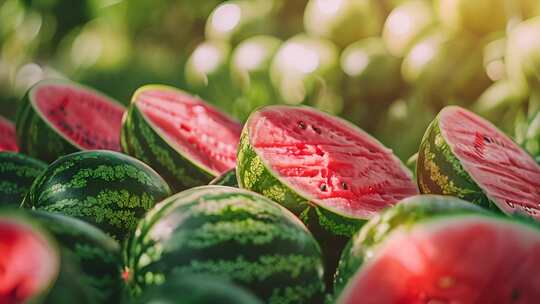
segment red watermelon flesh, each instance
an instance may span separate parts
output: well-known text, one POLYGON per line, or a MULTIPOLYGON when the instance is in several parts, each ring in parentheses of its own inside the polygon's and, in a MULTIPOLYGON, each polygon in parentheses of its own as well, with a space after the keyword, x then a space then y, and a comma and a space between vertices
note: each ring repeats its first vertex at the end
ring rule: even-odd
POLYGON ((535 160, 508 137, 487 121, 471 112, 458 107, 448 107, 443 109, 439 117, 439 124, 442 135, 463 167, 489 198, 497 204, 500 209, 509 214, 519 211, 524 211, 540 220, 540 167, 535 160))
POLYGON ((19 150, 16 141, 16 136, 15 127, 13 123, 2 117, 0 117, 0 151, 12 151, 16 152, 19 150))
POLYGON ((91 90, 72 85, 50 84, 38 86, 33 92, 33 99, 38 109, 41 113, 54 128, 76 146, 85 150, 101 149, 117 151, 121 151, 119 139, 121 127, 121 122, 124 111, 124 108, 110 99, 91 90))
POLYGON ((391 234, 378 250, 376 256, 360 269, 347 286, 338 303, 346 304, 361 303, 369 304, 432 303, 489 303, 493 304, 514 303, 531 304, 539 302, 540 293, 540 232, 532 228, 505 220, 474 216, 463 216, 461 219, 450 218, 417 225, 409 231, 399 230, 391 234))
POLYGON ((58 259, 55 252, 50 248, 45 239, 33 232, 29 227, 7 220, 0 220, 0 304, 7 304, 24 303, 28 300, 48 287, 57 274, 58 264, 58 259))
POLYGON ((362 218, 369 218, 382 209, 394 204, 403 198, 417 194, 418 190, 412 180, 410 173, 392 152, 366 133, 342 120, 306 107, 272 106, 259 111, 249 121, 250 143, 262 160, 274 172, 280 180, 304 197, 315 203, 349 217, 362 218))
POLYGON ((147 89, 136 95, 135 100, 137 107, 160 135, 176 150, 213 174, 217 175, 235 167, 237 148, 242 128, 241 124, 235 121, 203 101, 179 90, 165 89, 157 87, 154 89, 147 89))

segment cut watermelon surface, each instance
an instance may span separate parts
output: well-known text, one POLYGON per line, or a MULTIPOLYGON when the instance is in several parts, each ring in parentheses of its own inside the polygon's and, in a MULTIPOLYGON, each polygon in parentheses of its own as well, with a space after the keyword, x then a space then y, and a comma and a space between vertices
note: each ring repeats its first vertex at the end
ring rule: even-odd
POLYGON ((57 275, 59 264, 59 259, 56 251, 52 248, 46 239, 29 226, 10 219, 0 218, 0 303, 5 304, 11 304, 24 303, 43 293, 54 281, 57 275))
POLYGON ((417 171, 420 190, 424 193, 433 193, 457 196, 485 206, 493 207, 509 214, 520 212, 540 219, 540 167, 532 157, 492 124, 473 113, 459 107, 452 106, 443 109, 428 130, 421 146, 417 171))
POLYGON ((251 146, 267 168, 283 183, 311 202, 351 218, 367 219, 382 209, 406 197, 417 194, 417 189, 411 179, 410 173, 392 152, 366 133, 344 121, 318 111, 305 107, 271 106, 257 112, 248 120, 247 131, 251 146))
POLYGON ((32 93, 35 104, 40 113, 48 120, 60 134, 62 134, 74 144, 82 149, 103 149, 116 151, 120 151, 119 137, 121 126, 121 122, 124 109, 121 105, 117 104, 106 97, 95 93, 96 92, 79 87, 56 84, 50 84, 37 87, 32 93))
POLYGON ((353 303, 494 303, 537 303, 540 298, 540 232, 538 228, 504 219, 479 215, 457 215, 437 220, 429 220, 416 225, 409 230, 401 228, 393 232, 377 250, 377 254, 364 265, 351 280, 338 302, 346 304, 353 303))
POLYGON ((236 151, 242 127, 239 123, 233 120, 201 100, 188 94, 184 94, 178 90, 165 90, 156 88, 141 91, 134 99, 135 104, 154 128, 163 138, 183 155, 187 156, 214 175, 218 175, 234 167, 236 163, 236 151))
POLYGON ((0 116, 0 151, 11 151, 18 152, 18 147, 16 141, 16 137, 15 128, 14 124, 8 120, 0 116))

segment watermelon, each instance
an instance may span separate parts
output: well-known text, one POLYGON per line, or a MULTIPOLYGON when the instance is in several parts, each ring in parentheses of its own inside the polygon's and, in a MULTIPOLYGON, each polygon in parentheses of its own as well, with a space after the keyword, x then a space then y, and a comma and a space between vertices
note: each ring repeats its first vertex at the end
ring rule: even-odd
POLYGON ((345 47, 350 44, 363 38, 374 36, 380 33, 384 19, 383 13, 380 5, 374 0, 366 0, 362 1, 352 0, 331 1, 319 0, 310 0, 306 6, 304 14, 304 25, 307 33, 311 35, 323 37, 331 40, 341 47, 345 47))
POLYGON ((123 106, 112 99, 92 89, 64 80, 44 80, 33 86, 26 94, 18 110, 16 123, 17 137, 21 152, 49 163, 63 155, 83 150, 103 149, 117 151, 121 150, 119 141, 120 137, 121 121, 124 110, 123 106))
POLYGON ((151 85, 138 89, 135 93, 123 124, 122 133, 122 143, 123 151, 147 163, 159 172, 176 192, 196 186, 207 184, 214 178, 224 172, 235 167, 236 159, 236 151, 241 131, 241 125, 202 100, 172 87, 151 85))
MULTIPOLYGON (((540 270, 540 226, 532 221, 516 220, 482 211, 479 207, 455 198, 436 196, 419 196, 404 201, 367 224, 352 240, 348 249, 344 254, 343 269, 355 265, 357 269, 350 277, 337 302, 343 304, 356 303, 537 303, 540 296, 540 282, 535 276, 540 270)), ((346 270, 343 275, 352 274, 346 270)))
POLYGON ((23 201, 22 206, 55 213, 59 213, 79 218, 97 226, 115 238, 120 239, 135 228, 139 219, 160 200, 170 195, 170 189, 164 180, 152 169, 143 163, 133 158, 123 154, 111 151, 99 150, 95 151, 84 151, 70 154, 60 158, 49 166, 34 182, 29 192, 23 201))
POLYGON ((262 304, 262 302, 253 295, 242 288, 238 287, 232 283, 215 276, 197 275, 192 275, 185 277, 176 277, 162 285, 151 288, 142 295, 135 303, 144 304, 150 303, 173 304, 177 303, 190 304, 262 304))
MULTIPOLYGON (((78 219, 58 214, 41 211, 32 211, 31 216, 51 233, 58 242, 64 259, 70 259, 80 267, 80 275, 76 278, 84 287, 87 297, 95 303, 113 303, 118 301, 121 287, 120 266, 120 247, 117 242, 100 230, 78 219)), ((63 292, 59 286, 64 286, 58 283, 53 289, 52 294, 56 291, 61 294, 63 292)))
POLYGON ((24 197, 30 188, 33 182, 47 167, 45 163, 19 153, 11 152, 0 152, 0 204, 16 206, 20 205, 24 197))
POLYGON ((215 275, 229 279, 252 292, 266 303, 311 303, 321 298, 324 286, 323 279, 323 263, 319 246, 307 229, 293 214, 277 204, 257 194, 236 188, 220 186, 203 186, 181 192, 159 203, 139 224, 138 228, 127 243, 125 265, 127 281, 133 294, 137 295, 140 291, 167 281, 174 276, 188 276, 193 273, 215 275))
POLYGON ((239 187, 236 175, 236 169, 232 169, 228 171, 227 171, 210 182, 210 185, 217 185, 233 187, 239 187))
POLYGON ((16 140, 16 136, 15 125, 10 121, 1 116, 0 117, 0 151, 13 151, 17 152, 19 149, 16 140))
POLYGON ((540 209, 537 205, 540 201, 540 167, 533 158, 492 124, 471 112, 456 106, 449 106, 442 110, 428 128, 425 134, 420 147, 417 164, 417 180, 421 192, 456 196, 487 208, 501 211, 507 214, 512 214, 517 212, 527 214, 537 219, 540 219, 540 209))
POLYGON ((14 216, 9 213, 1 213, 0 218, 0 268, 0 303, 5 304, 32 303, 38 302, 44 298, 56 280, 59 272, 60 258, 58 250, 55 243, 46 232, 24 217, 14 216))
POLYGON ((260 193, 281 204, 299 216, 320 241, 326 256, 328 269, 333 267, 345 242, 367 220, 383 209, 394 204, 404 198, 418 193, 410 172, 392 152, 366 133, 345 121, 307 107, 269 106, 253 113, 248 120, 243 131, 238 153, 237 176, 240 187, 260 193))

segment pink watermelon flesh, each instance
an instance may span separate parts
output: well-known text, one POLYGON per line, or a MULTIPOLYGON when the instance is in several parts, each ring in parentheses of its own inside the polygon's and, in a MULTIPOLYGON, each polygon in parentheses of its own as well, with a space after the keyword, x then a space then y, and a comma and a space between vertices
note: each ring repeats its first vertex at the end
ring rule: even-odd
POLYGON ((157 88, 144 90, 137 95, 135 101, 138 108, 158 132, 173 148, 210 173, 217 175, 235 167, 237 148, 242 128, 241 124, 228 117, 203 101, 197 98, 177 90, 157 88))
POLYGON ((37 87, 33 93, 33 99, 38 109, 54 127, 55 129, 78 147, 85 150, 100 149, 120 151, 120 138, 121 122, 124 109, 121 105, 117 104, 111 100, 90 90, 70 85, 46 84, 37 87))
POLYGON ((277 174, 279 179, 305 198, 317 204, 349 217, 368 219, 382 209, 394 204, 403 198, 417 194, 418 192, 409 172, 391 152, 366 133, 341 120, 318 111, 307 108, 298 108, 279 106, 272 106, 257 112, 249 121, 250 142, 259 156, 277 174))
POLYGON ((0 151, 12 151, 16 152, 19 150, 16 142, 16 138, 15 127, 13 123, 9 121, 2 117, 0 117, 0 151))
POLYGON ((27 227, 10 221, 2 220, 0 225, 0 303, 5 304, 24 303, 38 293, 42 292, 49 285, 56 275, 58 265, 58 261, 55 253, 43 238, 36 234, 27 227))
POLYGON ((537 230, 504 220, 469 216, 457 220, 451 218, 418 225, 409 231, 400 230, 392 233, 379 249, 376 256, 364 266, 360 270, 350 281, 338 303, 344 304, 363 303, 367 304, 402 303, 489 303, 493 304, 514 303, 538 303, 540 298, 540 235, 537 230))
POLYGON ((535 160, 508 137, 487 121, 476 115, 459 107, 446 107, 439 116, 439 124, 441 133, 464 168, 490 199, 494 201, 502 211, 510 214, 519 211, 525 212, 540 220, 540 167, 535 160))

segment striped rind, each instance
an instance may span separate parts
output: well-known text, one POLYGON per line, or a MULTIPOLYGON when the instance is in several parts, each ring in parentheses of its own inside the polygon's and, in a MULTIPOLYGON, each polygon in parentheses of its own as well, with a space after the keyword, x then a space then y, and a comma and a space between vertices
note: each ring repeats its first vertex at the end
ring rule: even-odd
POLYGON ((257 194, 235 188, 220 186, 204 186, 181 192, 159 203, 140 223, 134 235, 127 244, 126 266, 131 275, 130 284, 135 293, 147 287, 166 281, 173 275, 187 276, 191 273, 199 273, 223 276, 250 290, 260 298, 269 303, 296 303, 313 301, 322 295, 323 287, 323 269, 321 253, 318 245, 304 225, 291 213, 277 204, 257 194))
POLYGON ((76 280, 83 282, 88 298, 92 299, 95 303, 110 303, 117 302, 119 299, 121 284, 120 271, 120 247, 117 242, 100 230, 91 225, 77 219, 67 216, 40 211, 32 211, 31 216, 51 233, 59 243, 63 256, 68 256, 72 263, 76 263, 79 267, 80 273, 76 280))
POLYGON ((97 226, 116 238, 121 238, 127 233, 135 229, 139 219, 160 200, 170 195, 170 189, 164 180, 153 170, 143 163, 135 159, 117 152, 99 151, 85 151, 71 154, 60 158, 52 164, 48 168, 35 182, 22 204, 23 207, 68 215, 79 218, 97 226))
POLYGON ((464 169, 460 162, 454 154, 441 132, 439 125, 440 113, 435 120, 430 124, 422 140, 418 153, 417 168, 416 172, 418 185, 420 192, 424 194, 437 194, 454 196, 495 211, 499 210, 495 203, 490 200, 478 185, 464 169))
POLYGON ((344 250, 342 254, 334 280, 334 292, 337 297, 345 287, 352 276, 367 262, 376 255, 378 246, 383 243, 394 230, 401 229, 408 229, 416 224, 425 220, 435 220, 440 217, 444 217, 468 214, 479 214, 487 216, 492 216, 488 212, 481 208, 466 201, 453 197, 437 195, 419 195, 407 198, 401 201, 393 207, 384 211, 366 223, 351 239, 344 250))
POLYGON ((120 104, 109 97, 91 88, 78 84, 64 80, 43 80, 34 85, 25 95, 22 100, 17 111, 16 126, 17 143, 21 152, 46 162, 51 163, 59 157, 65 155, 79 151, 84 150, 54 127, 35 106, 33 92, 41 86, 52 84, 60 84, 80 88, 91 91, 95 94, 103 97, 109 101, 120 104))
POLYGON ((123 152, 138 158, 152 167, 163 177, 176 192, 184 190, 193 187, 208 184, 215 176, 197 165, 186 155, 182 155, 176 150, 161 136, 156 131, 135 104, 135 99, 142 90, 156 88, 156 86, 144 86, 135 92, 132 101, 124 120, 121 135, 121 143, 123 152))
POLYGON ((47 167, 45 163, 19 153, 11 152, 0 152, 0 206, 3 205, 19 206, 34 181, 47 167))
POLYGON ((236 173, 236 168, 232 168, 234 169, 229 170, 218 176, 209 183, 211 185, 216 185, 234 187, 239 187, 237 178, 236 173))
POLYGON ((189 274, 189 276, 182 276, 174 277, 161 285, 153 287, 146 291, 135 303, 139 304, 156 303, 174 303, 178 302, 178 295, 182 294, 182 304, 213 304, 217 303, 222 304, 262 304, 262 302, 253 295, 245 290, 228 281, 215 276, 189 274))

